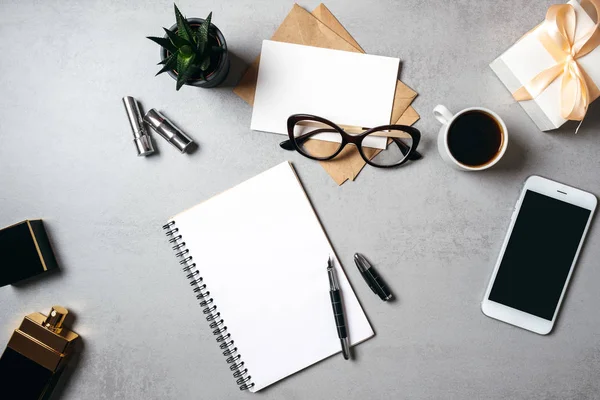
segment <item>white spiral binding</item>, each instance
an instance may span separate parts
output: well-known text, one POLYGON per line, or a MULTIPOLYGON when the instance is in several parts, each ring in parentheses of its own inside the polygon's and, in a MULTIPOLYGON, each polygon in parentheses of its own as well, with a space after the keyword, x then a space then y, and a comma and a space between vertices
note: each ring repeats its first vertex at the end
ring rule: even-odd
POLYGON ((213 335, 217 336, 216 340, 223 351, 223 355, 227 357, 226 361, 229 365, 237 384, 241 390, 246 390, 251 388, 255 385, 251 381, 251 377, 248 373, 248 369, 244 368, 244 364, 231 336, 227 329, 214 301, 210 296, 210 292, 204 283, 199 271, 191 256, 181 235, 177 234, 179 230, 175 225, 175 221, 172 221, 162 227, 166 232, 166 236, 169 237, 169 243, 173 244, 172 250, 176 251, 176 255, 179 259, 179 264, 183 266, 183 270, 186 274, 186 278, 189 280, 197 299, 200 300, 200 306, 204 308, 202 311, 210 325, 209 326, 213 331, 213 335))

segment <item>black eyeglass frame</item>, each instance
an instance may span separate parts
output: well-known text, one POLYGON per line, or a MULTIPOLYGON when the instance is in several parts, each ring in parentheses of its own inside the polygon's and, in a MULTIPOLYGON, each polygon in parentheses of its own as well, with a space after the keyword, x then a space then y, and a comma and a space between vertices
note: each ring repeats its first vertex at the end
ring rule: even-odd
MULTIPOLYGON (((368 129, 364 132, 354 135, 348 133, 336 124, 324 118, 308 114, 292 114, 287 121, 287 126, 289 139, 294 149, 304 156, 311 159, 319 161, 326 161, 335 158, 344 148, 347 144, 351 143, 355 145, 364 161, 371 166, 378 168, 390 168, 397 167, 405 163, 410 159, 414 160, 422 157, 416 150, 420 140, 421 134, 419 130, 413 127, 404 125, 384 125, 368 129), (298 139, 294 134, 294 127, 301 121, 313 121, 328 125, 333 128, 341 135, 342 141, 338 149, 333 155, 326 157, 315 157, 305 152, 296 142, 298 139), (409 147, 408 153, 399 163, 388 165, 379 165, 372 162, 364 153, 362 149, 362 143, 365 137, 374 132, 387 130, 399 130, 404 132, 411 136, 413 143, 410 147, 404 143, 398 138, 391 138, 401 149, 409 147)), ((283 146, 285 142, 280 145, 287 149, 287 146, 283 146)), ((314 130, 311 134, 315 134, 314 130)))

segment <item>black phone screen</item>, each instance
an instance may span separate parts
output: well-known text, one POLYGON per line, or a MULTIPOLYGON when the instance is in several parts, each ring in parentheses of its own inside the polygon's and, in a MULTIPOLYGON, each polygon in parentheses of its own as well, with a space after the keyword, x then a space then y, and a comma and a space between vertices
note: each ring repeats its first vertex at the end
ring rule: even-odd
POLYGON ((549 197, 533 191, 527 190, 517 217, 502 260, 489 296, 490 300, 507 306, 548 320, 552 320, 568 275, 590 215, 590 210, 549 197))

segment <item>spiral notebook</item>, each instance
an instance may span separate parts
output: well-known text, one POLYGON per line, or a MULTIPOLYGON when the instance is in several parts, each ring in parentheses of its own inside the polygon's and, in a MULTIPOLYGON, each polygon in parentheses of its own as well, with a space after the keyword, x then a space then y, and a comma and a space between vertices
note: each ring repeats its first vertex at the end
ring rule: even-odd
POLYGON ((351 345, 372 337, 374 333, 318 219, 290 163, 285 162, 175 216, 163 227, 197 298, 208 323, 240 389, 255 392, 341 351, 332 311, 326 270, 328 257, 333 256, 344 302, 351 345))

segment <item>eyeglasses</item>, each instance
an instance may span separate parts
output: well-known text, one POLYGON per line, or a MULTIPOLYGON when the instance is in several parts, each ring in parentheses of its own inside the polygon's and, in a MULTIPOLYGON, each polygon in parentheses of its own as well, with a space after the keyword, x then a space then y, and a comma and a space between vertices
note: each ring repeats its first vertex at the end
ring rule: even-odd
POLYGON ((386 125, 368 129, 364 128, 345 126, 341 127, 326 119, 317 116, 305 114, 294 114, 288 118, 287 124, 289 139, 279 144, 284 150, 295 150, 304 156, 311 159, 321 161, 331 160, 340 154, 346 145, 350 143, 356 146, 361 156, 367 164, 380 168, 388 168, 400 166, 409 160, 417 160, 423 157, 416 150, 421 136, 420 131, 410 126, 400 125, 386 125))

